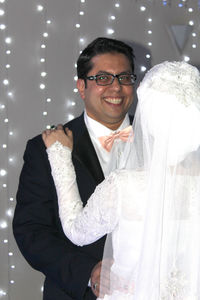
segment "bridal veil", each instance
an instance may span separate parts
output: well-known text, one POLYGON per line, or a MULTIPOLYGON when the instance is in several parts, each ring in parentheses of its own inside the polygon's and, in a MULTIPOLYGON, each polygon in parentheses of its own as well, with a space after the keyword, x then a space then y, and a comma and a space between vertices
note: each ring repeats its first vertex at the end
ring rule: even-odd
MULTIPOLYGON (((123 298, 117 298, 117 294, 109 299, 152 300, 200 300, 200 76, 197 68, 184 62, 165 62, 155 66, 146 74, 137 91, 138 97, 138 103, 133 128, 133 136, 127 144, 121 163, 121 169, 127 169, 134 173, 136 178, 135 182, 129 182, 132 177, 126 176, 126 184, 130 197, 126 200, 125 191, 119 193, 121 204, 120 217, 122 221, 130 221, 130 226, 125 227, 120 233, 127 242, 119 244, 121 256, 127 264, 119 266, 117 275, 115 261, 111 267, 110 280, 110 295, 114 295, 113 290, 118 290, 120 296, 120 291, 124 294, 123 298), (142 204, 142 215, 137 218, 135 213, 129 209, 136 200, 141 198, 142 204), (135 251, 133 247, 137 247, 137 259, 131 258, 127 254, 135 251), (138 186, 142 177, 142 184, 138 195, 138 186), (126 247, 130 248, 127 253, 126 247)), ((104 259, 105 263, 102 268, 102 286, 105 270, 109 259, 115 259, 112 249, 112 243, 116 243, 112 236, 108 236, 104 252, 104 259)))

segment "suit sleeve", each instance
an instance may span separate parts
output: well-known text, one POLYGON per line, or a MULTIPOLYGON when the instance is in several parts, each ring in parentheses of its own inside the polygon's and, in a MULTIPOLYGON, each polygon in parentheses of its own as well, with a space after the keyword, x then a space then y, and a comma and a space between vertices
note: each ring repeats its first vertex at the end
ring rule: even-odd
POLYGON ((86 253, 80 248, 72 244, 65 236, 62 230, 58 214, 57 200, 56 193, 44 145, 40 136, 28 142, 24 156, 24 165, 21 173, 17 197, 17 203, 14 216, 13 225, 13 232, 20 250, 26 259, 32 267, 44 273, 49 278, 68 295, 74 299, 84 299, 84 294, 88 288, 88 283, 92 269, 97 262, 95 258, 86 253))

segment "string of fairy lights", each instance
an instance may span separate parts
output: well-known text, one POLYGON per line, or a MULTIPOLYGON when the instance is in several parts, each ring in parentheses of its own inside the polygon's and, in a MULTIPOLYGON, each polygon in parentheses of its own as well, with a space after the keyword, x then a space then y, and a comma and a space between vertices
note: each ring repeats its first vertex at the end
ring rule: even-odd
POLYGON ((46 53, 47 51, 47 40, 49 37, 49 32, 52 24, 52 20, 48 18, 47 17, 47 6, 45 1, 42 3, 37 5, 37 12, 40 13, 41 17, 41 28, 40 41, 39 62, 39 87, 41 94, 41 100, 43 104, 43 106, 42 115, 44 119, 44 123, 48 129, 50 126, 46 120, 47 119, 49 106, 50 105, 52 101, 51 96, 50 98, 48 94, 47 81, 48 76, 47 71, 46 53))
POLYGON ((3 281, 4 285, 0 284, 0 298, 9 294, 10 285, 14 284, 13 275, 13 270, 15 269, 15 265, 13 263, 13 253, 12 246, 9 239, 9 234, 11 230, 11 225, 14 207, 14 198, 11 194, 11 190, 9 184, 9 173, 12 172, 13 164, 15 158, 11 155, 10 142, 13 136, 12 123, 9 117, 9 108, 12 103, 14 96, 12 88, 12 83, 10 77, 10 70, 11 68, 10 57, 13 53, 12 45, 13 41, 12 37, 9 36, 8 24, 8 20, 7 15, 8 15, 7 4, 7 0, 0 0, 0 20, 1 42, 1 49, 2 47, 1 56, 2 65, 1 68, 1 82, 0 107, 1 125, 2 131, 1 140, 1 151, 0 180, 1 184, 0 189, 1 199, 4 204, 4 211, 1 212, 0 227, 0 232, 1 250, 7 257, 6 261, 8 268, 6 275, 6 281, 7 282, 3 281))
MULTIPOLYGON (((4 272, 4 279, 0 284, 0 298, 9 298, 10 287, 15 284, 14 276, 15 264, 16 259, 11 241, 9 240, 11 229, 11 225, 15 201, 9 185, 9 175, 14 167, 15 156, 12 156, 12 150, 10 146, 15 133, 10 114, 9 108, 15 100, 14 84, 11 79, 12 66, 11 63, 11 57, 15 54, 13 46, 14 40, 9 34, 8 13, 7 4, 9 0, 0 0, 0 40, 1 44, 0 61, 1 66, 0 83, 0 124, 1 128, 0 149, 0 188, 1 204, 3 209, 0 213, 0 251, 5 253, 7 267, 7 273, 4 272)), ((38 88, 40 92, 42 105, 41 120, 48 129, 51 125, 48 119, 48 113, 54 103, 48 89, 47 58, 47 42, 51 37, 51 29, 55 22, 48 17, 48 1, 44 1, 36 4, 35 10, 41 17, 41 32, 39 37, 40 47, 38 51, 38 88)), ((152 37, 155 33, 152 28, 154 20, 152 14, 151 6, 155 1, 159 1, 163 8, 176 6, 184 11, 188 17, 188 25, 192 26, 193 30, 191 31, 189 51, 198 51, 199 31, 197 21, 193 19, 194 13, 194 1, 190 0, 178 0, 175 5, 174 0, 135 0, 140 13, 145 14, 146 20, 145 32, 147 44, 146 45, 150 50, 153 46, 152 37)), ((89 36, 84 31, 83 23, 87 10, 87 0, 77 0, 77 12, 73 25, 75 30, 76 48, 76 59, 81 51, 89 43, 89 36)), ((120 17, 120 9, 124 2, 113 0, 113 4, 111 10, 107 15, 107 22, 104 32, 105 36, 116 37, 115 25, 118 21, 120 17)), ((74 84, 72 88, 72 93, 75 97, 66 98, 66 104, 68 109, 67 116, 67 121, 75 118, 74 111, 76 104, 75 98, 78 91, 76 87, 77 76, 76 75, 76 62, 74 62, 74 84)), ((151 55, 149 50, 144 59, 144 65, 139 66, 142 73, 147 70, 145 60, 151 59, 151 55)), ((190 61, 190 57, 188 53, 184 53, 182 58, 186 61, 190 61)), ((197 6, 200 12, 200 0, 196 0, 197 6)))

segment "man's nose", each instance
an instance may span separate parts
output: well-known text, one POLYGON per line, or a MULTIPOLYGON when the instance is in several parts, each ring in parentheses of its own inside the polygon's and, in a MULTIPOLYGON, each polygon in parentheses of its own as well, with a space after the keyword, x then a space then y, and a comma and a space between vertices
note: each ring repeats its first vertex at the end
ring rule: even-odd
POLYGON ((112 84, 111 83, 111 88, 115 89, 116 90, 121 90, 121 83, 120 85, 119 81, 117 77, 115 77, 112 84))

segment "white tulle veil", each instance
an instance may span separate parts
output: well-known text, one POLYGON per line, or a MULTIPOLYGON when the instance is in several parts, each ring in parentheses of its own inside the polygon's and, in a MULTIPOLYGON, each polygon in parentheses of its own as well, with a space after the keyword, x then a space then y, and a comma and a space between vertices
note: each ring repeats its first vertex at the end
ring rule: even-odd
MULTIPOLYGON (((140 222, 140 240, 137 261, 132 261, 127 254, 128 268, 119 265, 117 278, 115 272, 115 267, 111 268, 111 274, 110 278, 111 284, 110 296, 103 299, 164 300, 195 300, 200 299, 200 75, 196 68, 184 62, 164 62, 154 67, 146 74, 137 91, 138 97, 138 103, 135 118, 133 125, 134 138, 128 142, 121 163, 121 168, 130 170, 143 180, 142 198, 145 198, 142 217, 137 220, 133 218, 132 222, 140 222), (113 293, 114 289, 120 292, 113 293)), ((135 191, 136 187, 129 182, 129 177, 127 174, 127 188, 131 187, 131 199, 121 199, 121 207, 120 218, 125 220, 129 207, 129 201, 135 201, 135 197, 140 197, 135 191)), ((104 253, 105 263, 102 268, 102 283, 108 259, 113 259, 111 244, 113 238, 111 234, 107 239, 104 253)), ((132 247, 130 251, 134 251, 134 244, 135 234, 129 231, 127 235, 127 243, 117 245, 121 248, 121 256, 126 255, 125 247, 132 247)), ((123 191, 117 196, 123 198, 123 191)))

